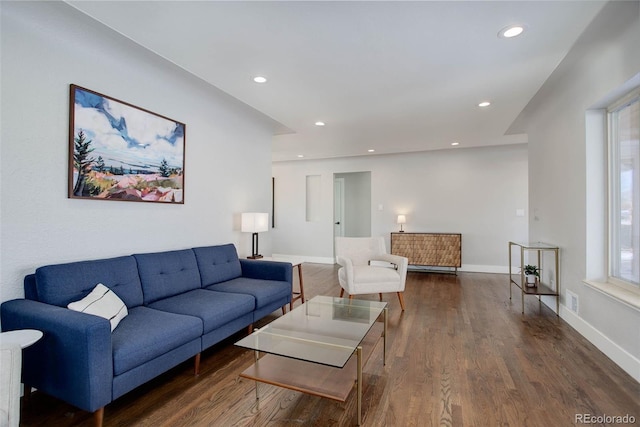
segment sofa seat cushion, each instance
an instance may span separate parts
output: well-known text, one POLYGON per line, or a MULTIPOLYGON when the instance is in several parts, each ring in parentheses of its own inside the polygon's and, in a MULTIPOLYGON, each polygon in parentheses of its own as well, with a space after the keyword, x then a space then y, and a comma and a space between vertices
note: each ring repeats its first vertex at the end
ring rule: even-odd
POLYGON ((140 306, 129 310, 128 316, 123 319, 112 334, 113 366, 113 372, 115 376, 119 375, 145 363, 201 336, 203 332, 202 320, 197 317, 178 314, 157 310, 148 307, 140 306))
POLYGON ((211 290, 198 289, 158 301, 148 306, 155 309, 173 313, 196 316, 202 320, 205 334, 253 311, 255 307, 255 300, 251 295, 209 291, 211 290))
POLYGON ((241 277, 207 287, 206 289, 215 291, 224 292, 240 293, 244 294, 251 295, 255 298, 257 310, 283 298, 290 296, 292 291, 291 284, 285 281, 254 279, 241 277))

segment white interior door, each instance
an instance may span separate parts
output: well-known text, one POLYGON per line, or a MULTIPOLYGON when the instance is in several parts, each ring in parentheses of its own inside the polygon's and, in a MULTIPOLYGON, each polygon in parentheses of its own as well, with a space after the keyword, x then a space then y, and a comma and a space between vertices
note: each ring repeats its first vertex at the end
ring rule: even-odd
POLYGON ((344 203, 344 191, 345 185, 344 178, 334 178, 334 237, 344 236, 344 220, 345 216, 344 203))

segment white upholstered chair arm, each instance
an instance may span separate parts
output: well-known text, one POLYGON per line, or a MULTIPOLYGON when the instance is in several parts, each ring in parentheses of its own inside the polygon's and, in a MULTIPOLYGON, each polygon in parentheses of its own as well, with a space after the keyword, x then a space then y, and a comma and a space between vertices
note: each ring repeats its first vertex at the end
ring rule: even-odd
POLYGON ((337 259, 337 263, 341 266, 344 271, 346 282, 340 284, 347 289, 345 289, 348 293, 352 292, 354 285, 354 268, 352 260, 349 258, 339 256, 335 259, 337 259))
POLYGON ((20 418, 20 402, 21 380, 22 351, 20 345, 13 343, 5 343, 0 345, 0 412, 0 426, 18 427, 20 418))
POLYGON ((374 260, 388 262, 394 264, 399 271, 407 269, 408 265, 408 258, 397 255, 387 254, 378 254, 374 260))
POLYGON ((350 258, 343 257, 341 256, 337 256, 336 259, 337 262, 340 266, 345 267, 350 266, 352 269, 353 265, 353 264, 350 258))
POLYGON ((400 291, 404 291, 405 287, 406 278, 408 267, 408 258, 402 256, 389 254, 381 254, 375 257, 378 260, 388 262, 394 264, 400 276, 400 291))

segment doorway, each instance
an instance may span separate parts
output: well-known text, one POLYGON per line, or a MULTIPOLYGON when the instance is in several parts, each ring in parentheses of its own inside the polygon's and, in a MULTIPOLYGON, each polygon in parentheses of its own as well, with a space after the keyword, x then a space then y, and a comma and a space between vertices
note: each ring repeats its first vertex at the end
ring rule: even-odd
POLYGON ((334 174, 334 241, 336 236, 353 237, 371 237, 371 172, 354 172, 352 173, 338 173, 334 174))

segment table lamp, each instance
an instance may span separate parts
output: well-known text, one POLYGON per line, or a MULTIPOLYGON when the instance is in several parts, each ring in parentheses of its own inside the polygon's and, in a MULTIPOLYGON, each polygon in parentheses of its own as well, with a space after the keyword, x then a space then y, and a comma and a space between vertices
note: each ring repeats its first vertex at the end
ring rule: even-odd
POLYGON ((398 215, 397 218, 397 224, 400 224, 400 228, 399 232, 404 232, 403 228, 403 224, 407 223, 406 222, 406 216, 404 215, 398 215))
POLYGON ((268 213, 255 213, 242 213, 241 220, 241 232, 248 232, 252 233, 252 254, 247 258, 252 259, 258 259, 264 257, 258 253, 258 233, 261 232, 268 231, 268 213))

